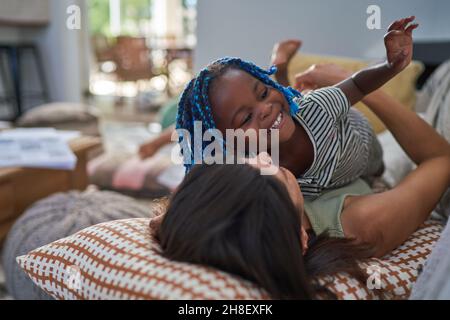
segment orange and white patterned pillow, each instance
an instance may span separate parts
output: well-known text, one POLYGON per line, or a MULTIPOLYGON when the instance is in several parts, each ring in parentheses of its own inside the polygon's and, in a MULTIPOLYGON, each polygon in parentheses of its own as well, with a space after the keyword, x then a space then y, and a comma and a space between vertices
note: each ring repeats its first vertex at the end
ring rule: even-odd
MULTIPOLYGON (((73 235, 34 250, 26 255, 17 258, 18 263, 36 284, 56 299, 269 299, 267 293, 250 282, 212 268, 167 260, 162 256, 160 247, 149 232, 149 218, 120 220, 99 224, 85 229, 73 235)), ((371 289, 344 274, 339 274, 330 279, 320 279, 328 282, 328 287, 340 299, 401 299, 407 297, 412 286, 433 245, 439 237, 443 227, 435 223, 427 222, 407 242, 382 260, 374 259, 368 264, 372 270, 371 289)))
POLYGON ((380 259, 373 258, 369 261, 362 264, 368 275, 367 285, 363 285, 355 279, 345 274, 337 274, 331 280, 325 279, 320 279, 322 285, 326 283, 327 287, 341 299, 352 300, 397 299, 407 299, 410 294, 412 286, 415 282, 435 244, 439 238, 444 226, 436 221, 429 220, 422 225, 418 230, 411 235, 407 241, 387 255, 380 259))

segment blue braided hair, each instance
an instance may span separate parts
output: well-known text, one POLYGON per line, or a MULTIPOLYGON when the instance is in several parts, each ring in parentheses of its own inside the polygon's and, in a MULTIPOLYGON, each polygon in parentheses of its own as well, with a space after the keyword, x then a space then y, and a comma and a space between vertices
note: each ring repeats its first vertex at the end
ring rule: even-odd
POLYGON ((183 153, 184 163, 187 173, 194 163, 194 152, 200 152, 203 161, 203 151, 209 143, 202 141, 201 150, 194 150, 194 121, 201 121, 202 125, 202 135, 208 130, 216 128, 216 124, 213 118, 209 96, 209 89, 212 81, 225 73, 230 68, 237 68, 243 70, 267 85, 281 92, 285 97, 290 107, 290 113, 294 114, 298 111, 298 106, 294 99, 302 96, 298 91, 290 87, 285 87, 273 80, 270 76, 275 73, 277 69, 273 66, 266 70, 259 67, 254 64, 235 57, 225 57, 215 61, 199 72, 197 76, 189 82, 182 94, 178 107, 176 122, 176 129, 184 129, 188 131, 190 135, 190 142, 180 135, 179 142, 182 150, 190 150, 189 154, 183 153))

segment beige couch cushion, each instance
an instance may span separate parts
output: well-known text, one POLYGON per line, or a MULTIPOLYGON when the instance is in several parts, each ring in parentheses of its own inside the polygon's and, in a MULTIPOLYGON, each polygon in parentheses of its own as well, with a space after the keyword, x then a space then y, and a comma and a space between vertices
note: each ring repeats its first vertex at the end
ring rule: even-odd
POLYGON ((76 130, 85 135, 89 135, 98 136, 98 112, 95 107, 88 105, 78 103, 62 102, 53 102, 35 107, 29 110, 18 119, 17 126, 22 127, 50 127, 61 130, 76 130))

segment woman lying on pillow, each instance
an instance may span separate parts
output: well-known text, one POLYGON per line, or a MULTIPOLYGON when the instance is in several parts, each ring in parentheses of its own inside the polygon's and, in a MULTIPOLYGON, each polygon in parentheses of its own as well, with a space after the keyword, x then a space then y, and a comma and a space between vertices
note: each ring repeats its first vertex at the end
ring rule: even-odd
MULTIPOLYGON (((269 157, 263 154, 247 165, 201 165, 193 168, 170 200, 166 213, 158 218, 152 220, 151 226, 159 239, 165 255, 174 260, 207 265, 235 274, 259 284, 274 298, 316 298, 323 289, 314 281, 315 277, 346 271, 362 280, 365 273, 358 268, 357 260, 371 257, 381 257, 401 244, 424 222, 450 184, 450 145, 425 122, 414 113, 380 91, 376 91, 362 100, 386 125, 411 159, 417 164, 417 168, 407 176, 394 188, 386 192, 373 194, 368 186, 360 179, 340 189, 329 190, 313 201, 304 200, 295 178, 288 170, 281 168, 275 176, 261 175, 259 170, 263 167, 272 165, 269 157)), ((297 79, 314 88, 332 85, 348 77, 347 73, 335 66, 329 65, 311 69, 297 79)))
MULTIPOLYGON (((267 154, 260 154, 254 164, 232 165, 198 165, 191 170, 170 200, 166 213, 152 220, 151 227, 159 239, 165 256, 175 260, 212 266, 255 282, 268 291, 273 298, 315 298, 323 289, 314 281, 314 277, 345 271, 364 280, 364 272, 358 268, 357 260, 372 257, 381 257, 403 243, 426 219, 450 184, 450 145, 418 116, 381 91, 377 91, 367 97, 364 101, 387 126, 405 151, 417 165, 416 169, 407 176, 394 188, 384 193, 372 194, 369 187, 360 179, 349 186, 327 192, 312 202, 304 201, 295 178, 288 170, 281 168, 275 176, 260 175, 260 167, 273 165, 267 154), (317 210, 327 210, 317 215, 317 210)), ((317 86, 329 85, 340 77, 345 77, 344 71, 334 66, 323 66, 318 73, 317 69, 309 71, 309 81, 314 81, 317 86)))

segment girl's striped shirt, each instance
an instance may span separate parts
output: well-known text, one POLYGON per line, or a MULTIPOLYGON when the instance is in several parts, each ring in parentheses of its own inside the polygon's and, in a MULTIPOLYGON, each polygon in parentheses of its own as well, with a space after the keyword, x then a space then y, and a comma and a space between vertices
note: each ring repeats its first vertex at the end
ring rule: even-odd
POLYGON ((376 137, 367 119, 358 111, 352 107, 342 90, 336 87, 327 87, 309 93, 294 101, 300 106, 298 111, 293 118, 302 125, 310 137, 314 150, 314 159, 310 168, 298 179, 303 195, 309 198, 314 198, 320 195, 324 189, 335 188, 348 184, 364 174, 368 166, 370 147, 376 137))

